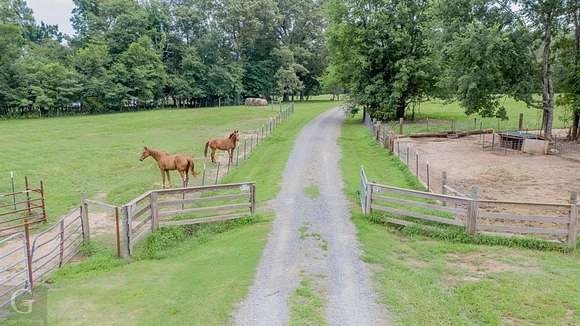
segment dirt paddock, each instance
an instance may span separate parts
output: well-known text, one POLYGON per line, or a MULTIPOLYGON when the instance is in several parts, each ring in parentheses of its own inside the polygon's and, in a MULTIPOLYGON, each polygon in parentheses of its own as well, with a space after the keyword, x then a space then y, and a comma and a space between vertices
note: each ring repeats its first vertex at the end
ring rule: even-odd
POLYGON ((440 192, 442 172, 446 170, 448 177, 448 184, 460 192, 468 193, 472 187, 476 185, 480 187, 481 199, 538 202, 567 203, 570 197, 570 191, 580 192, 580 159, 580 146, 575 147, 573 151, 562 156, 554 155, 532 155, 519 152, 499 152, 483 151, 480 141, 480 136, 471 136, 458 139, 424 138, 415 139, 403 138, 400 143, 401 148, 408 146, 416 149, 420 157, 419 161, 428 161, 430 166, 430 177, 433 191, 440 192))

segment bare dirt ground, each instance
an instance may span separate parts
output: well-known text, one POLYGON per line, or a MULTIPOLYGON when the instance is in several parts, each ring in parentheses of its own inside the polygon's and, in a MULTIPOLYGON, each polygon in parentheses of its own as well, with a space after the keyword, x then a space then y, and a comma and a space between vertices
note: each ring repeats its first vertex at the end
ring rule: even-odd
POLYGON ((562 156, 552 155, 532 155, 519 152, 511 152, 507 154, 500 152, 483 151, 480 142, 480 136, 471 136, 458 139, 425 138, 413 139, 401 139, 401 146, 409 145, 416 148, 422 160, 429 161, 431 168, 431 180, 436 186, 432 187, 436 192, 440 192, 441 172, 446 170, 448 177, 448 183, 457 190, 467 194, 475 184, 481 188, 481 198, 495 200, 506 200, 532 202, 568 203, 571 191, 580 192, 580 161, 574 159, 580 156, 580 145, 562 156))
POLYGON ((376 295, 372 287, 369 268, 360 258, 360 251, 355 228, 351 221, 346 199, 342 191, 343 186, 338 164, 340 157, 337 141, 344 116, 343 110, 336 109, 321 115, 306 126, 298 136, 284 173, 282 188, 273 205, 277 216, 258 269, 256 278, 248 296, 241 304, 234 317, 235 325, 290 325, 289 299, 303 277, 312 280, 313 286, 326 304, 325 315, 329 325, 387 325, 391 322, 385 314, 386 309, 376 303, 376 295), (308 187, 319 187, 319 196, 307 195, 304 190, 308 187))

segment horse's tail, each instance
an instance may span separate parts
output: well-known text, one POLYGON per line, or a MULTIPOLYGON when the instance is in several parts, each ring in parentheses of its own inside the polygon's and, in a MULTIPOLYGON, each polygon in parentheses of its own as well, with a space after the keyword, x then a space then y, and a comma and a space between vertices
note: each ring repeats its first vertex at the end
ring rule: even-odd
POLYGON ((209 145, 209 141, 207 141, 205 145, 204 156, 207 157, 208 149, 209 145))
POLYGON ((195 168, 194 163, 192 158, 189 158, 188 161, 191 169, 191 173, 193 177, 195 177, 201 173, 195 171, 195 168))

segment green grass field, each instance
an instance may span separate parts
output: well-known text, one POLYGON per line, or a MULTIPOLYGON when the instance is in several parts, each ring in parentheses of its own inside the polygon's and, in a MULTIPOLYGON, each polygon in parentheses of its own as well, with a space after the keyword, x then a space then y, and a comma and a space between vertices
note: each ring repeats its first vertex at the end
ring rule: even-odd
MULTIPOLYGON (((195 228, 192 234, 184 235, 181 228, 162 229, 147 238, 137 247, 134 261, 127 265, 114 257, 109 249, 101 248, 94 254, 82 262, 68 266, 56 272, 49 283, 48 298, 49 324, 113 325, 160 325, 175 324, 220 325, 227 323, 236 303, 244 297, 251 283, 270 229, 271 215, 267 215, 252 223, 234 223, 230 228, 228 223, 217 223, 195 228)), ((306 103, 297 103, 295 113, 268 139, 256 149, 246 161, 228 175, 225 181, 233 181, 256 180, 258 196, 261 201, 273 198, 279 190, 282 173, 296 136, 305 124, 317 115, 339 104, 339 102, 315 101, 306 103)), ((231 110, 232 115, 221 116, 231 127, 234 120, 242 118, 244 109, 239 108, 231 110)), ((7 320, 9 325, 20 325, 27 320, 16 318, 7 320)), ((148 183, 139 184, 144 189, 155 182, 154 175, 148 183)), ((127 182, 125 196, 132 193, 127 182)), ((163 128, 159 128, 158 133, 163 134, 163 128)), ((255 118, 260 123, 262 116, 255 118)), ((125 198, 118 194, 118 200, 125 198)))
MULTIPOLYGON (((438 100, 433 100, 421 103, 416 110, 415 117, 416 121, 406 121, 403 132, 405 134, 427 132, 450 131, 452 127, 456 130, 470 130, 482 128, 486 129, 488 128, 498 130, 518 130, 519 118, 520 113, 524 113, 524 120, 523 129, 536 130, 540 129, 542 118, 542 111, 534 108, 528 108, 525 103, 505 97, 504 104, 507 109, 507 114, 508 120, 503 120, 496 118, 483 118, 477 115, 467 116, 463 108, 461 108, 457 102, 448 103, 438 100), (453 126, 450 124, 453 119, 453 126)), ((569 128, 570 122, 565 121, 565 114, 562 108, 556 108, 554 120, 554 128, 569 128)), ((411 114, 409 111, 406 115, 410 118, 411 114)), ((398 126, 393 129, 398 132, 398 126)))
MULTIPOLYGON (((95 196, 115 204, 121 204, 154 187, 160 187, 161 179, 156 163, 151 158, 141 163, 138 159, 144 146, 162 149, 172 153, 180 152, 195 157, 198 172, 203 164, 203 147, 207 138, 224 137, 233 129, 244 131, 254 130, 260 126, 280 108, 276 106, 267 108, 232 107, 178 110, 161 110, 141 112, 31 120, 18 120, 0 121, 0 136, 3 152, 0 156, 0 192, 9 192, 9 172, 14 171, 21 186, 23 176, 28 175, 34 183, 43 180, 46 188, 46 203, 50 221, 54 221, 71 208, 78 205, 81 191, 87 193, 89 197, 95 196)), ((250 169, 263 170, 264 161, 275 160, 278 167, 285 162, 287 156, 277 154, 293 136, 288 131, 337 103, 319 100, 296 104, 297 117, 283 124, 269 142, 275 148, 250 169)), ((179 184, 178 174, 171 173, 174 186, 179 184)), ((243 179, 243 172, 228 179, 243 179)))
POLYGON ((372 223, 361 214, 357 203, 358 175, 360 164, 364 165, 368 179, 381 183, 416 189, 421 188, 416 180, 398 160, 375 143, 359 119, 348 119, 345 124, 339 141, 342 151, 342 167, 346 190, 353 203, 353 219, 358 229, 358 236, 363 246, 365 260, 371 264, 377 289, 383 302, 388 306, 397 323, 401 325, 492 325, 511 324, 574 325, 580 323, 580 292, 576 281, 580 278, 580 255, 492 246, 455 243, 435 240, 392 227, 372 223))

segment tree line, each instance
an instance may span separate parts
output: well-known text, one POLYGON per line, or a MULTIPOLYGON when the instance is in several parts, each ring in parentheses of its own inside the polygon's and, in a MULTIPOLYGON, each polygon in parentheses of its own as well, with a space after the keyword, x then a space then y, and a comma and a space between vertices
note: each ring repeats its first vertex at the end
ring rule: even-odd
POLYGON ((71 21, 75 31, 74 35, 64 35, 59 32, 58 27, 36 22, 25 0, 0 0, 0 116, 54 115, 66 109, 72 113, 95 113, 165 106, 189 107, 207 104, 238 103, 245 97, 266 97, 279 96, 285 100, 295 97, 303 98, 318 93, 321 87, 319 80, 325 67, 326 58, 322 1, 315 0, 75 0, 71 21))
POLYGON ((580 0, 328 0, 328 37, 329 65, 325 73, 325 78, 350 89, 352 98, 376 119, 397 119, 404 116, 408 109, 429 98, 458 101, 468 114, 477 113, 486 117, 506 118, 506 108, 503 104, 505 96, 510 96, 542 111, 543 115, 542 128, 546 136, 551 137, 556 102, 567 111, 566 117, 571 120, 570 138, 577 139, 579 135, 580 101, 580 0))

